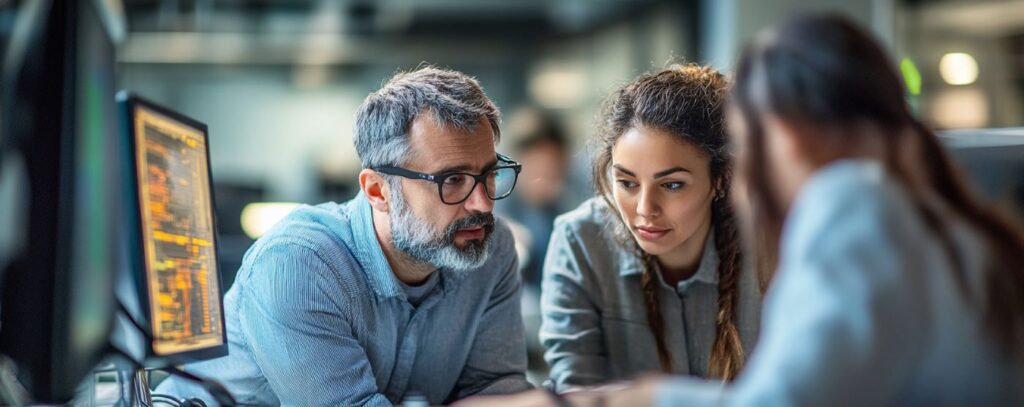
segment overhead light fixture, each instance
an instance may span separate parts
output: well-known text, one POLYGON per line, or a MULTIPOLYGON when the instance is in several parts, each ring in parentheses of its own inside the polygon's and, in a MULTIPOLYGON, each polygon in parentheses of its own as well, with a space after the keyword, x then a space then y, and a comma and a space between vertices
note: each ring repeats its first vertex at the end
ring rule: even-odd
POLYGON ((970 55, 966 53, 946 53, 940 60, 939 66, 941 75, 944 81, 951 85, 967 85, 975 82, 978 76, 978 66, 976 60, 970 55))
POLYGON ((241 213, 241 226, 246 235, 253 239, 257 239, 268 231, 275 225, 295 209, 300 204, 289 202, 262 202, 260 203, 252 203, 245 206, 241 213))
POLYGON ((530 79, 529 88, 532 98, 542 106, 555 109, 564 108, 570 108, 578 105, 585 99, 588 84, 583 67, 571 64, 544 66, 534 72, 530 79))

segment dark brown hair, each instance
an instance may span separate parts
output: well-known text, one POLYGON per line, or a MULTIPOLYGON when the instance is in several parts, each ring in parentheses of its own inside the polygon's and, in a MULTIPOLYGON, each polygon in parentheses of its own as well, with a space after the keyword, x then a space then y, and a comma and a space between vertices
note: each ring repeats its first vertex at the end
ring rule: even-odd
MULTIPOLYGON (((665 130, 680 140, 696 147, 709 157, 711 182, 715 195, 711 211, 715 237, 715 245, 719 258, 718 311, 715 318, 717 329, 708 368, 709 376, 732 380, 742 367, 744 355, 736 323, 736 311, 738 299, 738 279, 742 262, 737 231, 730 201, 726 196, 731 176, 731 164, 724 127, 724 105, 728 86, 726 78, 714 69, 690 64, 670 67, 659 72, 642 75, 613 93, 604 105, 597 137, 593 174, 598 193, 613 210, 617 207, 612 200, 609 173, 612 162, 612 150, 619 138, 630 129, 641 126, 665 130)), ((658 298, 658 281, 652 270, 654 259, 642 251, 630 234, 620 214, 617 237, 637 254, 644 266, 641 282, 649 325, 655 340, 661 368, 665 372, 672 372, 672 357, 665 340, 665 324, 658 298)))
MULTIPOLYGON (((1024 335, 1024 234, 1005 217, 975 197, 933 133, 913 117, 904 99, 902 84, 889 60, 868 34, 841 17, 830 15, 799 16, 762 35, 744 50, 738 62, 733 100, 742 116, 746 129, 743 139, 748 151, 739 166, 748 186, 753 230, 759 231, 756 246, 774 259, 778 252, 781 228, 785 217, 784 205, 773 195, 772 178, 767 162, 762 117, 768 113, 785 121, 806 123, 833 128, 850 128, 867 123, 884 131, 878 135, 885 150, 884 164, 888 172, 907 188, 914 205, 929 229, 939 237, 953 264, 954 276, 967 300, 972 300, 965 273, 962 255, 957 251, 949 230, 948 218, 963 220, 981 235, 990 251, 985 268, 982 313, 986 326, 1007 352, 1021 352, 1024 335)), ((865 132, 835 132, 835 142, 851 144, 875 135, 865 132)), ((777 260, 769 262, 773 269, 777 260)))

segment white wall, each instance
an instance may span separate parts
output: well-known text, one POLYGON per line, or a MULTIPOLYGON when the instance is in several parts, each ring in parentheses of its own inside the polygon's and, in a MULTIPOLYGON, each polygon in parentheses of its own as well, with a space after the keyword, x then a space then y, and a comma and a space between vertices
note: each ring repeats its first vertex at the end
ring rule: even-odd
MULTIPOLYGON (((193 66, 127 64, 123 67, 122 87, 206 123, 210 133, 211 165, 215 180, 264 186, 269 200, 314 202, 320 199, 317 183, 321 172, 325 170, 332 179, 355 182, 360 165, 352 141, 352 130, 355 112, 367 94, 375 90, 399 67, 395 66, 377 69, 333 69, 326 78, 305 76, 292 68, 281 66, 193 66), (308 80, 323 81, 310 84, 308 80)), ((485 69, 474 73, 471 67, 466 73, 477 76, 485 90, 502 108, 501 100, 514 95, 508 84, 519 87, 522 81, 509 80, 515 73, 496 73, 485 69)))

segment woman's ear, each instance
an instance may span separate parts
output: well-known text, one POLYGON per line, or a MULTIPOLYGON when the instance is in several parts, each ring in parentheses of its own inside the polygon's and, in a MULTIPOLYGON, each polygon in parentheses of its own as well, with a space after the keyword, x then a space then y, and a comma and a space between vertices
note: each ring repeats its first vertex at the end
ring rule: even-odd
POLYGON ((373 170, 367 169, 362 169, 358 176, 360 188, 374 210, 384 213, 388 213, 389 209, 390 187, 382 175, 373 170))
MULTIPOLYGON (((719 176, 714 182, 712 190, 712 200, 717 201, 724 198, 727 198, 729 194, 729 185, 727 185, 726 181, 724 176, 719 176)), ((735 174, 731 177, 735 178, 735 174)))

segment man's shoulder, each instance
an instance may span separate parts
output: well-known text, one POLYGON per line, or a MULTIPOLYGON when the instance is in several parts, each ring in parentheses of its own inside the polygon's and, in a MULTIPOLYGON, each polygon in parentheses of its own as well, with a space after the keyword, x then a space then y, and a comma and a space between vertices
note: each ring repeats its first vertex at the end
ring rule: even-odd
POLYGON ((343 234, 349 232, 347 215, 342 211, 343 205, 328 203, 314 206, 300 205, 269 232, 258 240, 246 253, 234 285, 239 287, 238 298, 259 298, 263 308, 291 316, 295 309, 315 304, 333 304, 345 313, 369 289, 360 265, 343 234))
POLYGON ((256 241, 247 252, 243 261, 243 271, 274 263, 272 267, 281 268, 283 262, 291 265, 324 266, 320 268, 342 273, 353 268, 355 263, 350 246, 352 239, 352 232, 349 207, 350 203, 342 204, 331 202, 317 205, 302 205, 296 208, 256 241))
POLYGON ((261 247, 265 248, 283 245, 301 246, 319 253, 328 250, 337 249, 338 246, 347 246, 351 240, 352 226, 350 203, 343 203, 328 202, 317 205, 301 205, 293 210, 254 243, 254 248, 261 247))
POLYGON ((920 221, 903 186, 892 179, 881 164, 872 161, 844 160, 833 163, 818 171, 802 189, 793 205, 784 230, 784 236, 790 236, 790 243, 814 252, 829 248, 839 248, 854 240, 874 245, 884 245, 894 237, 919 228, 920 221))

